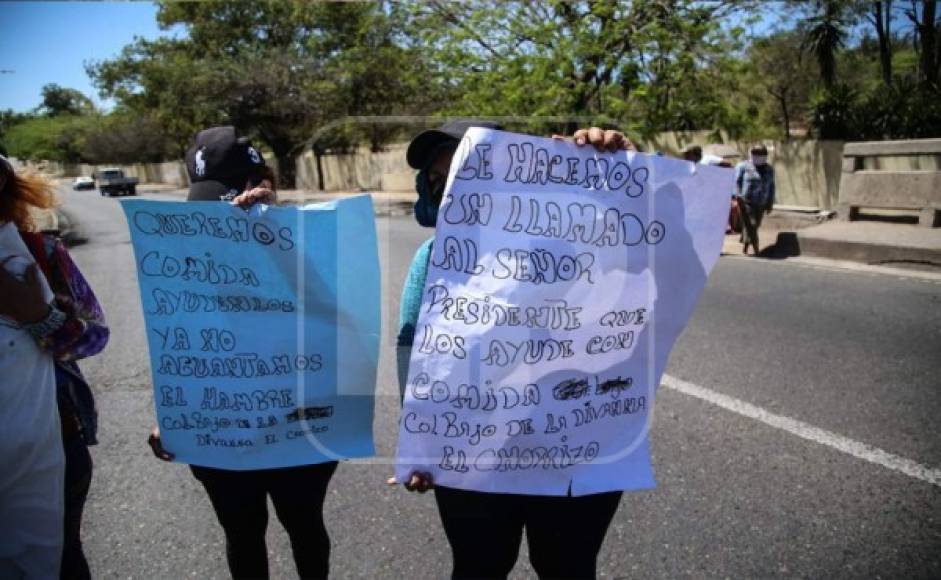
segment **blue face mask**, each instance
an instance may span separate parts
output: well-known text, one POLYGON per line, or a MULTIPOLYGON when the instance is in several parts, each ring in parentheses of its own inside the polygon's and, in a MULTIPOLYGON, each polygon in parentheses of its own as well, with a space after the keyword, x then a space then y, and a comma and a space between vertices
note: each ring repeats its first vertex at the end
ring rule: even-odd
POLYGON ((439 205, 435 201, 435 193, 432 189, 428 179, 426 170, 420 170, 416 176, 416 190, 418 194, 418 199, 414 205, 414 212, 416 221, 423 227, 436 227, 438 209, 439 205))

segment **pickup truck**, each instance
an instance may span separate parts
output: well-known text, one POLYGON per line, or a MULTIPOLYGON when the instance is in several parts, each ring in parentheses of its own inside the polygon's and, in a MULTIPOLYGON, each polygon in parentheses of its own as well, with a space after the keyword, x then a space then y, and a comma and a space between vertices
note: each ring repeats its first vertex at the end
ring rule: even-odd
POLYGON ((136 186, 138 183, 138 179, 125 177, 123 170, 116 168, 105 168, 96 172, 96 178, 101 195, 110 197, 116 194, 121 195, 136 195, 136 186))

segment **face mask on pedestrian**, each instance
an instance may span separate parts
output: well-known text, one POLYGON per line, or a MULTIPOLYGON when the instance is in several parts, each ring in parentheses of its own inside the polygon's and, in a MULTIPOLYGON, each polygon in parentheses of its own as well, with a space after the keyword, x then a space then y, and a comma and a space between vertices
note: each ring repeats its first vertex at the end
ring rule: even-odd
POLYGON ((768 162, 768 155, 763 155, 751 154, 751 161, 755 166, 762 165, 766 165, 768 162))
POLYGON ((418 194, 418 199, 415 203, 414 207, 415 217, 418 223, 424 227, 435 227, 437 219, 438 210, 441 200, 445 184, 443 181, 432 185, 429 179, 428 169, 424 169, 419 171, 416 177, 416 190, 418 194))

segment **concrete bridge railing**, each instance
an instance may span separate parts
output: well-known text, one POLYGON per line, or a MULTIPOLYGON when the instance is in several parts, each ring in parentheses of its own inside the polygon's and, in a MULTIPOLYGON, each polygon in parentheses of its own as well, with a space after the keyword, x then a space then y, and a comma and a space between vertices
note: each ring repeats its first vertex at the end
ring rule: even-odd
POLYGON ((859 218, 860 210, 868 208, 902 210, 910 210, 919 214, 919 224, 928 227, 941 227, 941 139, 847 143, 843 150, 843 162, 839 193, 839 215, 851 221, 859 218))

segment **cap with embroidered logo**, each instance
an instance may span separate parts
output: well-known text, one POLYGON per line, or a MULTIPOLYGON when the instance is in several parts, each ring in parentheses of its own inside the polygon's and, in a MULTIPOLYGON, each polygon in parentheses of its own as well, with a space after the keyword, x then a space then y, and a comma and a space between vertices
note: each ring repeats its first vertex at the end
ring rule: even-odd
POLYGON ((187 201, 217 201, 221 199, 231 199, 243 192, 247 183, 256 176, 266 166, 264 158, 247 137, 237 137, 233 126, 221 126, 205 129, 196 135, 193 146, 186 153, 186 164, 191 184, 187 201))

